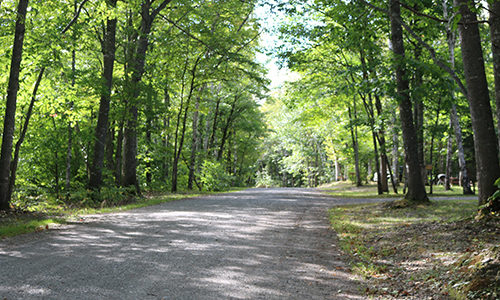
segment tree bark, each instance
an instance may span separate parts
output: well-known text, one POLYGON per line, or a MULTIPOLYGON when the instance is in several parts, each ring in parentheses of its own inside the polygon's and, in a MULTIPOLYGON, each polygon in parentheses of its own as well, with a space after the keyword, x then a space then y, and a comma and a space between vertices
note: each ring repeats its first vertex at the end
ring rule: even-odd
MULTIPOLYGON (((354 153, 355 165, 356 186, 362 186, 362 182, 360 174, 359 161, 359 150, 357 136, 357 132, 356 125, 354 124, 356 116, 356 112, 354 117, 355 118, 353 118, 350 105, 349 107, 348 105, 348 110, 349 118, 351 123, 350 125, 350 129, 352 144, 353 149, 354 153)), ((353 102, 353 109, 355 112, 356 103, 354 99, 353 102)))
POLYGON ((24 37, 25 35, 25 23, 28 4, 29 0, 20 0, 17 9, 17 15, 15 29, 15 33, 11 61, 9 78, 7 90, 7 96, 4 121, 0 158, 0 210, 8 210, 10 206, 9 192, 9 177, 11 161, 12 157, 13 139, 15 127, 15 119, 17 99, 17 95, 19 88, 19 76, 22 57, 24 37))
MULTIPOLYGON (((451 177, 452 157, 453 152, 452 151, 452 136, 450 131, 447 141, 447 146, 446 163, 445 176, 444 189, 447 190, 451 190, 450 177, 451 177)), ((450 118, 450 129, 452 129, 453 125, 450 118)))
POLYGON ((225 124, 223 128, 220 146, 217 155, 217 159, 219 162, 222 158, 225 144, 228 137, 229 128, 233 121, 238 98, 239 98, 239 95, 235 95, 235 98, 231 106, 231 109, 225 124))
POLYGON ((199 106, 200 98, 199 95, 196 99, 195 107, 195 111, 193 112, 192 135, 192 142, 190 159, 189 166, 188 187, 189 191, 193 189, 193 185, 195 174, 196 158, 199 148, 199 132, 198 128, 199 122, 198 118, 199 114, 199 106))
MULTIPOLYGON (((463 146, 462 130, 460 124, 455 102, 455 94, 453 89, 451 92, 452 102, 452 106, 450 110, 450 123, 454 133, 456 141, 458 153, 458 159, 460 171, 461 184, 464 194, 474 194, 471 188, 465 158, 465 154, 463 146)), ((446 24, 447 40, 450 58, 449 60, 452 68, 455 69, 455 51, 456 35, 451 26, 452 19, 448 22, 450 23, 446 24)), ((444 18, 448 20, 448 9, 446 0, 443 0, 443 6, 444 18)), ((450 174, 447 174, 445 184, 445 190, 450 188, 449 178, 450 174)), ((451 170, 451 164, 448 171, 448 165, 447 168, 447 172, 451 170)))
MULTIPOLYGON (((423 73, 420 66, 416 66, 414 73, 414 77, 411 97, 413 101, 413 106, 414 126, 416 130, 417 136, 417 143, 418 157, 421 173, 425 184, 426 181, 426 169, 424 142, 424 104, 422 100, 421 91, 423 83, 423 73)), ((422 51, 422 47, 416 43, 414 53, 414 58, 417 62, 420 59, 422 51)))
POLYGON ((491 41, 492 46, 493 66, 494 71, 495 93, 496 112, 497 122, 497 129, 500 133, 500 0, 492 0, 489 6, 489 10, 490 14, 489 21, 491 41))
POLYGON ((408 190, 404 198, 411 202, 429 202, 428 198, 426 194, 424 183, 421 176, 420 167, 418 158, 417 137, 413 122, 412 109, 412 104, 409 95, 409 84, 406 78, 406 69, 404 60, 405 56, 405 51, 404 47, 402 29, 401 25, 398 21, 400 17, 400 3, 396 0, 390 0, 391 37, 392 46, 395 57, 395 68, 398 100, 403 134, 403 138, 405 153, 405 159, 408 166, 408 190))
POLYGON ((130 61, 131 75, 131 88, 128 97, 127 121, 125 126, 124 141, 124 163, 123 168, 124 174, 122 184, 125 186, 135 186, 136 193, 140 194, 140 189, 137 177, 137 126, 138 110, 139 106, 138 99, 140 92, 140 84, 144 70, 147 50, 149 45, 149 35, 155 18, 161 10, 163 10, 171 0, 165 0, 159 4, 156 9, 151 10, 151 6, 154 1, 150 0, 143 0, 141 4, 141 24, 133 46, 134 51, 130 61))
POLYGON ((500 177, 500 166, 498 156, 498 140, 495 132, 490 103, 488 87, 485 72, 483 55, 479 30, 477 22, 477 17, 472 2, 468 0, 454 0, 454 3, 462 17, 462 22, 459 26, 460 37, 465 78, 468 92, 468 98, 472 124, 474 135, 474 144, 477 169, 478 186, 479 190, 478 196, 480 205, 485 204, 490 196, 498 189, 494 184, 495 180, 500 177))
MULTIPOLYGON (((102 76, 103 84, 101 88, 100 103, 98 115, 98 119, 95 131, 95 139, 93 161, 90 172, 89 187, 90 189, 99 190, 102 183, 102 171, 104 163, 106 139, 108 133, 109 121, 109 113, 113 73, 115 57, 115 48, 117 18, 108 19, 102 44, 103 62, 103 72, 102 76)), ((108 4, 115 8, 117 0, 108 1, 108 4)))
MULTIPOLYGON (((171 191, 176 193, 177 189, 178 169, 178 165, 180 157, 182 152, 183 144, 185 136, 187 119, 188 115, 189 108, 195 86, 194 86, 196 75, 196 70, 199 63, 203 55, 199 55, 194 63, 193 67, 191 70, 191 80, 189 93, 185 104, 184 113, 182 124, 181 137, 177 149, 174 149, 174 156, 172 174, 172 184, 171 191)), ((179 117, 178 122, 179 124, 179 117)))

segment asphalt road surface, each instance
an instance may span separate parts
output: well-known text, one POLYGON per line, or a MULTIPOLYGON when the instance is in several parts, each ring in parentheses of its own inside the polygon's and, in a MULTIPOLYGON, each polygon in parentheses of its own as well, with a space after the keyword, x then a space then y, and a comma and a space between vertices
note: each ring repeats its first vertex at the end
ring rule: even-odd
POLYGON ((67 225, 57 229, 24 235, 0 241, 0 299, 362 299, 358 279, 347 271, 336 242, 336 235, 329 227, 327 208, 347 201, 326 196, 313 189, 284 189, 251 189, 239 192, 181 200, 125 212, 86 217, 85 221, 67 225))

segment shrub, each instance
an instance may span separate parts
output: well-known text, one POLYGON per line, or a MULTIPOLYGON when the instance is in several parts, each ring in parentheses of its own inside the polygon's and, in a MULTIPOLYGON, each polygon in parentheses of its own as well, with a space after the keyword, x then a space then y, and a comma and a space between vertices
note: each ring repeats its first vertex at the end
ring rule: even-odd
POLYGON ((200 181, 202 185, 204 190, 211 191, 222 191, 227 190, 230 188, 233 177, 226 172, 223 165, 219 162, 215 161, 205 160, 201 167, 200 181))
POLYGON ((261 171, 257 171, 255 179, 256 185, 256 187, 264 187, 266 188, 274 186, 275 184, 271 176, 267 171, 268 170, 265 170, 261 171))

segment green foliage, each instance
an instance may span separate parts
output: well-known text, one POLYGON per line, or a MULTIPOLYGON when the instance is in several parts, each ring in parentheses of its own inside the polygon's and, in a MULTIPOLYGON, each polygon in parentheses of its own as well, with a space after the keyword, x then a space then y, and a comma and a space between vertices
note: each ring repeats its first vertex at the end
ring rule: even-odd
POLYGON ((227 173, 224 167, 221 163, 217 161, 205 160, 201 166, 200 181, 202 185, 204 190, 209 191, 225 191, 229 189, 233 180, 233 176, 227 173))
POLYGON ((255 175, 255 186, 261 188, 267 188, 272 187, 276 185, 275 181, 273 180, 271 175, 266 171, 268 170, 264 170, 262 171, 257 171, 255 175))

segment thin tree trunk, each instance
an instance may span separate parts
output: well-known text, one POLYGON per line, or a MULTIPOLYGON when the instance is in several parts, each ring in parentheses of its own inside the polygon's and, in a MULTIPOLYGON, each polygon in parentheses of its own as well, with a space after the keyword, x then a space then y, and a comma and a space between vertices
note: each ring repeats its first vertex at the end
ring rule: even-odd
POLYGON ((406 70, 404 62, 405 53, 403 39, 402 29, 401 25, 398 21, 400 17, 400 3, 396 0, 390 0, 391 26, 391 38, 392 46, 395 57, 395 64, 397 91, 402 128, 406 162, 408 166, 408 191, 404 198, 411 202, 429 202, 428 198, 426 194, 424 183, 421 176, 420 167, 418 158, 417 139, 417 135, 414 126, 412 111, 412 104, 409 95, 409 84, 406 78, 406 70))
MULTIPOLYGON (((498 156, 498 140, 495 133, 489 97, 488 85, 486 79, 480 35, 475 12, 469 5, 474 4, 467 0, 454 0, 455 6, 458 7, 463 22, 459 26, 464 72, 467 86, 469 106, 471 114, 471 118, 474 135, 474 143, 479 191, 478 195, 479 201, 479 205, 485 204, 490 196, 498 189, 494 184, 495 180, 500 177, 500 166, 498 156)), ((500 210, 500 201, 497 201, 495 205, 490 208, 494 211, 500 210)))
MULTIPOLYGON (((353 152, 354 150, 355 166, 356 186, 362 186, 362 182, 360 174, 359 161, 359 152, 357 136, 357 132, 356 125, 354 124, 356 116, 356 113, 354 113, 354 119, 352 113, 351 108, 352 107, 348 106, 348 110, 349 118, 351 123, 349 127, 350 127, 351 138, 352 142, 353 152)), ((353 108, 355 112, 355 100, 353 100, 353 108)))
MULTIPOLYGON (((115 48, 117 18, 108 19, 102 44, 103 62, 103 72, 102 77, 105 85, 101 88, 100 103, 98 115, 98 119, 95 131, 94 154, 90 172, 89 188, 96 190, 99 190, 102 183, 102 171, 104 163, 106 139, 108 133, 109 123, 109 113, 113 73, 115 57, 115 48)), ((107 1, 111 7, 115 7, 117 0, 107 1)))
POLYGON ((199 55, 196 60, 191 71, 191 80, 189 93, 185 104, 184 113, 182 124, 182 127, 180 141, 174 156, 172 178, 172 187, 171 192, 177 192, 178 163, 181 155, 184 140, 185 136, 186 126, 189 108, 195 86, 194 86, 196 75, 196 70, 199 63, 203 55, 199 55))
MULTIPOLYGON (((439 123, 439 119, 441 102, 441 98, 439 98, 438 101, 438 106, 436 110, 436 117, 434 126, 432 129, 431 137, 431 141, 429 149, 429 164, 434 167, 433 159, 435 132, 437 127, 439 123)), ((431 175, 430 177, 431 179, 429 183, 430 187, 430 189, 429 194, 433 194, 433 169, 429 171, 431 175)))
POLYGON ((215 109, 213 122, 212 127, 212 133, 211 133, 208 145, 208 150, 210 150, 213 146, 214 144, 216 131, 218 123, 219 111, 220 101, 221 101, 220 97, 217 97, 215 109))
POLYGON ((10 208, 9 189, 9 177, 12 155, 13 139, 15 127, 15 118, 17 99, 17 95, 19 88, 19 76, 22 57, 24 37, 25 33, 25 22, 28 4, 29 0, 20 0, 17 9, 17 15, 15 29, 15 33, 11 61, 9 78, 7 90, 7 96, 4 121, 0 158, 0 210, 7 210, 10 208))
MULTIPOLYGON (((447 149, 446 160, 445 179, 444 186, 445 190, 451 190, 450 180, 452 164, 452 153, 453 155, 452 148, 452 136, 451 131, 450 133, 447 140, 447 149)), ((451 130, 453 126, 451 120, 450 118, 450 120, 450 128, 451 130)))
MULTIPOLYGON (((73 128, 70 120, 68 123, 68 140, 66 158, 65 186, 66 200, 69 200, 70 195, 71 173, 72 152, 73 144, 73 128)), ((72 49, 71 53, 72 53, 71 67, 72 71, 71 78, 71 85, 73 89, 75 85, 76 61, 76 49, 75 51, 76 43, 76 35, 74 30, 72 33, 72 49)), ((74 3, 74 14, 76 15, 78 12, 77 1, 75 0, 74 3)), ((74 104, 71 100, 69 104, 69 109, 73 109, 74 104)))
POLYGON ((119 126, 116 144, 115 164, 115 182, 119 187, 122 183, 123 161, 123 151, 124 129, 124 120, 121 120, 119 126))
POLYGON ((392 143, 393 141, 392 148, 392 159, 393 163, 392 164, 393 170, 393 174, 395 174, 395 178, 396 178, 394 182, 395 185, 398 185, 401 180, 399 176, 399 136, 397 130, 395 129, 396 125, 396 117, 393 117, 392 123, 393 123, 394 128, 392 129, 393 133, 392 134, 392 143))
POLYGON ((42 67, 40 70, 36 81, 34 87, 31 100, 25 117, 25 121, 22 128, 21 133, 18 140, 15 145, 14 157, 11 163, 8 194, 6 198, 11 199, 13 191, 14 191, 16 176, 17 169, 19 158, 20 149, 25 137, 36 99, 37 92, 45 70, 45 67, 42 67))
MULTIPOLYGON (((462 130, 460 124, 455 102, 455 97, 454 90, 451 91, 452 102, 452 106, 450 110, 450 124, 453 129, 456 141, 458 153, 458 159, 460 171, 461 185, 463 189, 463 194, 474 194, 471 188, 465 158, 465 154, 463 146, 462 130)), ((447 39, 450 59, 449 60, 451 65, 454 70, 455 66, 455 49, 456 35, 451 26, 452 19, 448 22, 450 23, 446 24, 447 39)), ((444 18, 448 20, 448 8, 445 0, 443 0, 443 6, 444 18)), ((448 174, 446 178, 448 189, 450 184, 449 179, 452 173, 448 174)), ((450 173, 451 171, 451 164, 450 166, 450 173)))
MULTIPOLYGON (((163 120, 163 125, 165 133, 164 132, 163 139, 163 144, 166 154, 166 150, 169 146, 170 142, 170 111, 169 113, 170 105, 170 97, 167 85, 164 90, 164 101, 165 111, 166 115, 163 120)), ((163 167, 162 178, 165 182, 168 178, 169 168, 169 159, 166 158, 168 157, 164 157, 163 160, 163 167)))
POLYGON ((200 96, 196 97, 195 110, 193 113, 192 134, 192 142, 190 159, 189 166, 188 187, 189 191, 193 189, 193 185, 195 173, 196 162, 196 158, 199 148, 199 138, 198 121, 200 96))
POLYGON ((221 141, 218 153, 217 154, 217 160, 221 160, 222 159, 224 147, 228 136, 229 128, 233 120, 237 102, 239 95, 235 95, 235 98, 231 106, 231 108, 230 112, 223 129, 222 134, 221 141))

